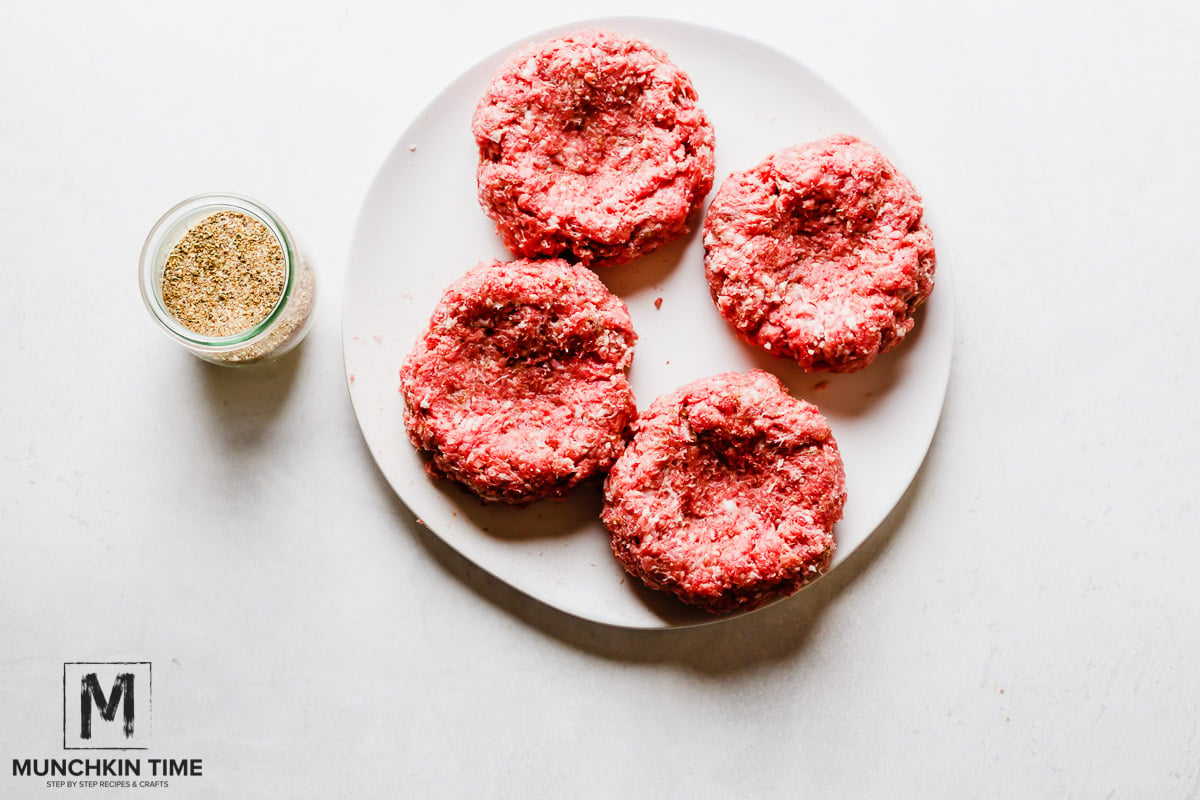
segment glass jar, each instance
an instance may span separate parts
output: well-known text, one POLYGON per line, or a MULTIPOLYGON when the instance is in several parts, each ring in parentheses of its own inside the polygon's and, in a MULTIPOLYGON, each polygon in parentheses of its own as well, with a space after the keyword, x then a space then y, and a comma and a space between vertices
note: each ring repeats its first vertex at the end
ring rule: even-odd
POLYGON ((167 211, 152 228, 143 247, 140 264, 140 289, 147 309, 164 332, 194 355, 209 362, 222 365, 248 365, 277 358, 298 345, 311 327, 316 297, 315 275, 308 256, 282 221, 267 207, 249 198, 233 194, 207 194, 189 198, 167 211), (283 254, 285 271, 283 288, 272 310, 259 322, 232 335, 210 336, 191 330, 169 311, 162 291, 163 275, 169 256, 190 230, 207 217, 222 212, 241 213, 263 224, 278 242, 283 254))

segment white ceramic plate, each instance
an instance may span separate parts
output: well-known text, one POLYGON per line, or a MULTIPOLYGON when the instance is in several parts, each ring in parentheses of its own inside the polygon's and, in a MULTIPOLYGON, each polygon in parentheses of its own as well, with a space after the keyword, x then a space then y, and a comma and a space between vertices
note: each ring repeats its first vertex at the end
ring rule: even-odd
MULTIPOLYGON (((638 585, 614 561, 598 515, 601 503, 599 487, 582 487, 565 500, 539 502, 523 509, 486 505, 453 485, 429 478, 404 433, 397 372, 447 285, 481 259, 510 258, 478 204, 475 183, 477 152, 469 127, 473 110, 496 68, 522 41, 480 62, 443 91, 400 138, 382 166, 364 202, 354 240, 346 288, 343 325, 344 352, 351 397, 366 442, 388 482, 423 524, 471 561, 521 591, 569 614, 621 627, 658 628, 700 624, 715 619, 638 585)), ((630 379, 642 409, 657 396, 695 379, 730 370, 767 369, 780 376, 796 395, 817 403, 829 419, 846 463, 848 500, 844 518, 836 527, 835 567, 868 537, 900 498, 923 460, 939 417, 949 373, 952 338, 951 275, 944 260, 939 263, 935 290, 908 339, 858 375, 814 376, 739 342, 714 308, 704 276, 701 236, 693 234, 631 264, 598 271, 608 286, 628 304, 639 339, 630 379)), ((905 169, 872 125, 845 99, 797 62, 757 43, 719 31, 673 21, 630 18, 597 20, 531 35, 529 42, 589 27, 604 27, 642 38, 660 48, 689 73, 716 132, 716 186, 732 171, 748 168, 776 149, 844 131, 874 143, 905 169)))

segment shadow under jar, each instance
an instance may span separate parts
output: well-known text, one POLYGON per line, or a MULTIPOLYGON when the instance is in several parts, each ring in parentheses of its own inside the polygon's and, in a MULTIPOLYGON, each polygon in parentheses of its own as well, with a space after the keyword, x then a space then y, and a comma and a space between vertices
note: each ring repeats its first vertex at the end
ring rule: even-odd
POLYGON ((167 335, 197 357, 218 365, 249 365, 278 358, 299 344, 311 327, 316 296, 315 276, 309 258, 290 231, 270 209, 249 198, 233 194, 207 194, 190 198, 170 209, 153 227, 141 252, 140 288, 147 309, 167 335))

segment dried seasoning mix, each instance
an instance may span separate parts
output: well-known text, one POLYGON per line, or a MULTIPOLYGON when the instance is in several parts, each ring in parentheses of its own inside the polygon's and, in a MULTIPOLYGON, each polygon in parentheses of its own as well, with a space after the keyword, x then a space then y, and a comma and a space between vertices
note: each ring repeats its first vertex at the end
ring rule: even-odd
POLYGON ((167 211, 152 228, 142 249, 139 276, 142 297, 150 314, 166 334, 198 358, 217 364, 246 365, 275 359, 295 347, 311 328, 316 296, 315 273, 305 249, 274 213, 255 200, 234 194, 208 194, 191 197, 167 211))
POLYGON ((170 314, 188 329, 205 336, 228 337, 253 328, 269 316, 283 294, 287 273, 286 259, 279 240, 264 223, 245 213, 234 211, 222 211, 205 217, 189 229, 168 255, 161 278, 162 300, 170 314))

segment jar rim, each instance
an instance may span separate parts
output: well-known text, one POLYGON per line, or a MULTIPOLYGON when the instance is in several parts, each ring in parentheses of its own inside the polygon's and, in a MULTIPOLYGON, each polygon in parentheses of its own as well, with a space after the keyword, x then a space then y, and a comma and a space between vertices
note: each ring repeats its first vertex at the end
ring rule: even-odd
POLYGON ((280 318, 295 286, 295 246, 290 232, 274 212, 263 204, 249 197, 235 193, 220 192, 195 195, 182 201, 166 211, 152 227, 143 245, 139 266, 140 290, 144 304, 163 330, 181 342, 217 353, 241 347, 269 331, 280 318), (161 291, 161 273, 170 251, 200 219, 223 210, 231 210, 245 213, 265 225, 281 246, 285 260, 284 285, 271 311, 260 321, 251 327, 228 336, 208 336, 187 328, 166 308, 161 291))

